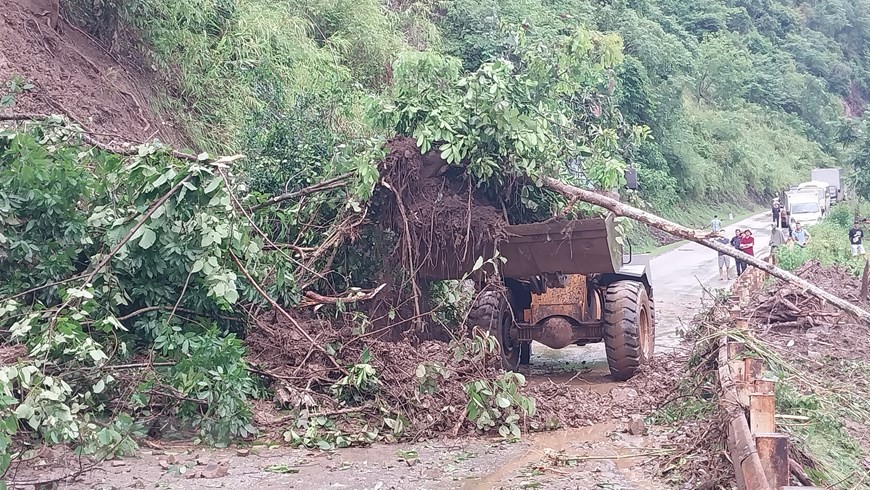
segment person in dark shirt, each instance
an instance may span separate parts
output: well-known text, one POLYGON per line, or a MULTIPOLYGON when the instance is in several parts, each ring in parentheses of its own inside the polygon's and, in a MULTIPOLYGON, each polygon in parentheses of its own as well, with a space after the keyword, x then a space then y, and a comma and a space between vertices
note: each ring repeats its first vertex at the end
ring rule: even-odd
POLYGON ((772 211, 773 223, 778 226, 780 223, 781 206, 778 199, 774 199, 772 206, 772 211))
POLYGON ((853 224, 853 228, 849 230, 848 234, 851 247, 852 256, 854 257, 867 255, 863 243, 863 229, 861 229, 859 221, 856 220, 853 224))
MULTIPOLYGON (((740 249, 741 233, 741 229, 736 229, 734 237, 731 238, 730 242, 731 246, 739 250, 740 249)), ((747 265, 742 260, 736 259, 735 261, 736 271, 737 275, 740 275, 747 265)))

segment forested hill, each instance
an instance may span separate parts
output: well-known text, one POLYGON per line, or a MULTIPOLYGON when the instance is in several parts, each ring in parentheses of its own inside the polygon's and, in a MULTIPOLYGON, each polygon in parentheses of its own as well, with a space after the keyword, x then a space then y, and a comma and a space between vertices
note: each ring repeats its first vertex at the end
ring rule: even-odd
POLYGON ((165 84, 159 107, 183 119, 189 137, 201 147, 217 151, 241 151, 252 157, 254 185, 266 193, 285 188, 289 179, 303 186, 329 172, 337 149, 379 133, 364 115, 370 96, 388 91, 392 83, 392 64, 406 51, 427 51, 458 58, 468 71, 510 49, 519 29, 534 40, 556 37, 579 25, 589 30, 619 33, 625 57, 615 70, 614 96, 625 124, 649 126, 652 137, 619 157, 639 168, 643 199, 663 211, 687 199, 742 199, 770 192, 806 177, 810 167, 838 164, 843 118, 860 116, 870 93, 870 61, 864 44, 870 31, 870 0, 599 0, 390 0, 140 0, 136 2, 101 0, 95 12, 92 0, 66 0, 64 15, 116 51, 144 60, 165 84))

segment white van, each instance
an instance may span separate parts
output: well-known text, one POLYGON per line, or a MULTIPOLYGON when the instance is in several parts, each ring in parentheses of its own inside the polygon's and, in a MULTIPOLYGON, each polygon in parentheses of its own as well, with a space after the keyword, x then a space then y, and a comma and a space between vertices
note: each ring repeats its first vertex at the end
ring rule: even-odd
POLYGON ((808 192, 815 191, 818 196, 820 206, 822 210, 822 215, 825 216, 830 206, 829 186, 825 182, 817 181, 810 181, 800 184, 798 187, 798 191, 803 192, 808 192))
POLYGON ((790 214, 791 220, 807 226, 819 223, 823 217, 823 211, 820 205, 818 195, 815 191, 799 191, 797 192, 791 192, 787 193, 787 210, 790 214))

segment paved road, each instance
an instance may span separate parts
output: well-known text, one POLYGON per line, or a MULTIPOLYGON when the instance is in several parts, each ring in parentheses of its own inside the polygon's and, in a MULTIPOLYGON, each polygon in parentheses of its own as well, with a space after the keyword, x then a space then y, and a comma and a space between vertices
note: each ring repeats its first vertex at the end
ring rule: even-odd
MULTIPOLYGON (((718 274, 718 252, 693 242, 685 242, 675 249, 652 259, 650 266, 652 277, 656 307, 656 353, 665 353, 679 348, 680 340, 678 330, 688 325, 701 307, 705 289, 712 290, 729 287, 733 281, 720 281, 718 274)), ((531 372, 549 377, 555 371, 571 371, 579 365, 592 368, 594 377, 600 370, 603 383, 607 371, 603 344, 593 344, 581 347, 573 346, 558 350, 534 343, 531 372)), ((769 213, 760 213, 725 228, 728 237, 732 237, 735 229, 751 229, 756 241, 755 254, 762 256, 768 255, 771 217, 769 213)), ((736 274, 732 260, 732 274, 736 274)))
MULTIPOLYGON (((733 281, 720 281, 718 270, 718 253, 697 243, 688 242, 675 249, 651 260, 651 266, 657 318, 656 327, 656 352, 665 352, 678 346, 680 338, 676 333, 682 325, 688 325, 701 306, 705 288, 711 290, 728 287, 733 281)), ((756 256, 766 256, 769 252, 770 223, 771 219, 770 213, 759 213, 726 228, 726 233, 729 238, 733 236, 735 229, 751 229, 756 242, 755 252, 756 256)), ((731 260, 732 276, 736 273, 733 260, 731 260)))

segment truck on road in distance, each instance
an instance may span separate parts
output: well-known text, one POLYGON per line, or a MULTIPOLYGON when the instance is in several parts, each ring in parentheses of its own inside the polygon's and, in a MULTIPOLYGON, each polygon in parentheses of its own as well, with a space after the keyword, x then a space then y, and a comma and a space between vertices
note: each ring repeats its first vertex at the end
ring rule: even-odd
POLYGON ((845 194, 842 183, 842 172, 840 168, 819 168, 811 170, 811 180, 823 182, 827 184, 828 194, 830 204, 832 205, 845 199, 845 194))
POLYGON ((822 211, 822 216, 826 215, 832 204, 829 195, 829 186, 826 182, 820 181, 808 181, 798 185, 797 190, 800 192, 816 192, 819 202, 820 207, 822 211))
POLYGON ((805 190, 789 191, 784 193, 782 201, 783 208, 788 214, 790 221, 794 223, 800 223, 807 226, 819 223, 823 218, 823 210, 820 205, 818 192, 814 189, 805 190))

